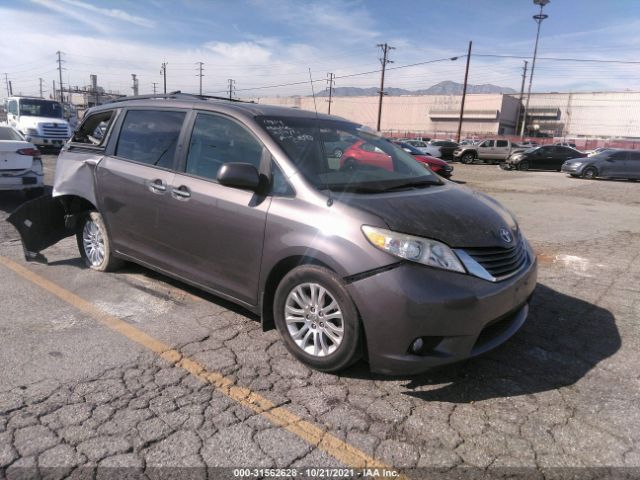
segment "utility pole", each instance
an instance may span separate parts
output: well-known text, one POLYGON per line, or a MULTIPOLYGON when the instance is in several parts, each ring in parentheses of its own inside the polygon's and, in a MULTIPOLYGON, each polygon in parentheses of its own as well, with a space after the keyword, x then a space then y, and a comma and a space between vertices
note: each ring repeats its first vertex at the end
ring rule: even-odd
POLYGON ((62 53, 61 51, 56 52, 57 56, 58 68, 59 73, 60 97, 60 102, 64 102, 63 90, 62 73, 62 62, 63 62, 61 57, 62 53))
POLYGON ((39 84, 40 98, 44 98, 43 95, 43 79, 41 78, 39 78, 39 84))
POLYGON ((133 95, 138 97, 139 91, 138 85, 139 87, 138 79, 136 78, 136 74, 131 74, 132 78, 132 82, 134 83, 132 85, 133 95))
POLYGON ((167 62, 163 62, 161 66, 160 74, 163 75, 164 83, 164 94, 168 93, 167 92, 166 83, 166 70, 167 62))
POLYGON ((8 77, 8 75, 9 74, 5 73, 5 79, 7 94, 7 96, 10 96, 9 82, 8 77))
POLYGON ((533 56, 528 88, 527 98, 524 111, 523 120, 521 128, 521 138, 523 141, 525 134, 525 128, 531 94, 532 82, 537 54, 541 23, 542 23, 544 19, 548 18, 548 15, 542 13, 544 6, 551 2, 549 0, 533 0, 533 3, 540 6, 540 13, 532 17, 537 24, 537 31, 533 56))
POLYGON ((379 106, 378 110, 377 131, 380 131, 381 124, 382 104, 384 93, 384 82, 386 67, 387 63, 392 63, 394 62, 388 59, 388 55, 389 51, 395 49, 395 47, 390 46, 386 43, 382 44, 377 44, 377 47, 382 48, 383 56, 380 60, 382 65, 381 80, 380 88, 379 93, 379 106))
POLYGON ((153 86, 153 94, 155 95, 157 92, 157 82, 152 82, 153 86))
POLYGON ((55 80, 52 80, 52 86, 53 90, 52 91, 52 95, 51 97, 54 101, 56 97, 56 87, 55 80))
POLYGON ((463 120, 465 103, 466 95, 468 80, 468 75, 471 57, 472 41, 469 42, 468 51, 465 72, 463 90, 462 98, 461 103, 461 108, 459 121, 457 133, 457 140, 458 144, 460 141, 462 125, 463 120))
MULTIPOLYGON (((522 104, 524 95, 524 90, 527 72, 528 61, 525 60, 524 63, 523 70, 521 87, 517 112, 516 121, 516 135, 519 130, 519 126, 520 116, 522 108, 522 104)), ((525 120, 523 119, 523 125, 525 120)))
POLYGON ((327 80, 328 86, 327 88, 329 93, 328 104, 328 114, 332 114, 331 113, 332 93, 334 89, 333 86, 335 77, 335 73, 328 73, 327 76, 327 80))
POLYGON ((228 79, 228 89, 229 99, 231 100, 233 99, 233 95, 235 91, 235 80, 232 79, 228 79))
POLYGON ((203 62, 199 62, 195 63, 198 65, 199 72, 197 75, 199 78, 199 95, 202 96, 202 77, 205 75, 201 72, 203 72, 203 62))

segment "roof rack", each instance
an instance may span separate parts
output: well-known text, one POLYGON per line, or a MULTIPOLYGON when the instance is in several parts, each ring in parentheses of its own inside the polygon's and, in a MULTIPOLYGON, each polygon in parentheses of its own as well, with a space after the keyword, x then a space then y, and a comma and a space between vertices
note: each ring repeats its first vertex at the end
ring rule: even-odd
POLYGON ((159 99, 163 98, 176 99, 201 99, 205 100, 210 99, 221 100, 230 102, 245 103, 256 103, 253 101, 245 101, 237 99, 231 99, 224 97, 183 93, 180 90, 168 93, 140 95, 134 96, 127 96, 115 99, 104 103, 115 103, 132 100, 151 99, 159 99))

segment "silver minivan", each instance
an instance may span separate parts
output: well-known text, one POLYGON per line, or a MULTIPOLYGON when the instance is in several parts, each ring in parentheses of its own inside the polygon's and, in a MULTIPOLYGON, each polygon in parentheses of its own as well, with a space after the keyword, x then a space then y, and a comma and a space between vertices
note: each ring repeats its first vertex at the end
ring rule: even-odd
POLYGON ((488 196, 442 179, 402 150, 365 127, 340 118, 292 109, 175 94, 115 102, 91 109, 58 158, 53 193, 23 205, 9 217, 21 234, 27 260, 43 260, 41 251, 66 236, 76 235, 80 253, 88 267, 102 272, 115 269, 123 260, 134 262, 234 302, 260 315, 265 329, 277 327, 288 350, 302 362, 322 371, 339 371, 363 357, 375 373, 412 374, 484 353, 509 339, 526 321, 529 300, 536 285, 536 257, 512 215, 488 196), (363 155, 347 163, 324 146, 346 138, 359 145, 363 155))

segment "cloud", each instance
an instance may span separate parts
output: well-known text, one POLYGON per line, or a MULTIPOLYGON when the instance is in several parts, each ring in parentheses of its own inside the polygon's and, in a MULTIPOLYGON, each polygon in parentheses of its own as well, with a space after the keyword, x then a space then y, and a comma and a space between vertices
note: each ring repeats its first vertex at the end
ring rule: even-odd
POLYGON ((96 19, 85 14, 56 3, 46 0, 31 0, 31 2, 47 9, 63 15, 68 20, 74 20, 82 24, 87 25, 99 33, 105 34, 109 32, 110 30, 104 23, 97 20, 96 19))
POLYGON ((218 42, 208 42, 203 47, 221 56, 230 61, 239 63, 246 62, 263 64, 269 61, 271 57, 270 51, 254 42, 240 42, 236 43, 218 42))
POLYGON ((97 7, 79 0, 59 0, 71 6, 87 10, 100 15, 120 20, 140 26, 150 28, 155 26, 155 22, 148 19, 133 15, 130 14, 122 10, 116 9, 106 9, 97 7))

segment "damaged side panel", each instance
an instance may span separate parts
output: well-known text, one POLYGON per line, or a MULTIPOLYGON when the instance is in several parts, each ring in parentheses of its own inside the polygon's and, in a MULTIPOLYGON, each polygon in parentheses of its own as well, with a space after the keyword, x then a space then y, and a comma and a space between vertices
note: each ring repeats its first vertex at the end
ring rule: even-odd
POLYGON ((96 152, 78 150, 77 152, 67 151, 60 156, 56 168, 53 193, 22 204, 7 219, 18 231, 21 237, 26 260, 46 263, 46 259, 40 252, 65 238, 75 234, 77 216, 95 207, 96 203, 95 183, 94 171, 103 154, 96 155, 96 152))
POLYGON ((104 155, 101 153, 97 155, 95 153, 69 150, 65 152, 64 156, 60 156, 56 168, 53 192, 53 196, 57 197, 65 195, 74 195, 85 199, 96 206, 95 179, 94 173, 97 165, 104 155))

